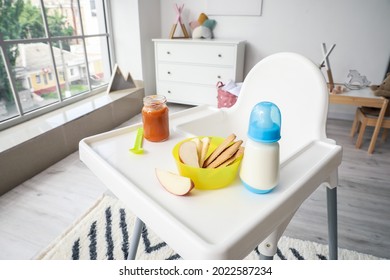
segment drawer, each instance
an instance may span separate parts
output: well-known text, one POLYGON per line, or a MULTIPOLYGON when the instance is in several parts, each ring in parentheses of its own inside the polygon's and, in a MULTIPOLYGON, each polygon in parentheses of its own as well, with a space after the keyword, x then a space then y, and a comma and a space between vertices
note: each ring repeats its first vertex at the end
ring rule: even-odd
POLYGON ((226 81, 230 79, 235 80, 235 73, 233 67, 210 67, 195 65, 168 64, 161 63, 157 65, 158 69, 157 74, 159 80, 165 81, 180 82, 186 82, 214 86, 215 86, 219 80, 226 81))
POLYGON ((163 95, 167 97, 168 102, 187 104, 194 105, 208 104, 213 106, 217 106, 217 86, 204 86, 200 85, 184 84, 165 82, 159 82, 157 86, 157 93, 163 95))
POLYGON ((160 61, 174 62, 191 63, 207 64, 220 65, 228 65, 233 66, 236 62, 236 48, 233 44, 232 46, 226 45, 193 44, 183 44, 161 43, 157 43, 157 60, 160 61))

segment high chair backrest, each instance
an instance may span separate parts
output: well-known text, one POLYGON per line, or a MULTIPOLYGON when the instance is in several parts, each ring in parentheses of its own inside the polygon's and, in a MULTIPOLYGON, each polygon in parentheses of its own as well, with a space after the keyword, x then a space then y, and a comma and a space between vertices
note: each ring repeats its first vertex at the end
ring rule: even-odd
POLYGON ((282 118, 280 148, 282 162, 314 140, 326 138, 326 122, 328 106, 328 91, 326 82, 322 73, 316 65, 302 55, 291 53, 278 53, 265 58, 255 65, 245 79, 238 100, 234 106, 226 110, 226 114, 230 125, 239 137, 246 138, 250 114, 254 106, 261 101, 270 101, 277 105, 280 109, 282 118))

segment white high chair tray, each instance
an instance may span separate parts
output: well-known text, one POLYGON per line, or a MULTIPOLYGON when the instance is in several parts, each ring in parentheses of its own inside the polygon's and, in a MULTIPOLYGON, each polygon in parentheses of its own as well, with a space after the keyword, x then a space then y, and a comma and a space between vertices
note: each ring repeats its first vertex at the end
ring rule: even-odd
POLYGON ((279 225, 285 220, 292 216, 301 204, 315 189, 313 185, 318 186, 329 178, 334 165, 338 166, 342 158, 333 156, 340 152, 340 147, 330 143, 319 141, 312 142, 299 152, 299 156, 294 156, 282 163, 280 174, 280 183, 270 194, 261 195, 252 193, 245 189, 238 178, 230 185, 224 188, 215 190, 203 190, 193 189, 188 196, 176 196, 166 191, 160 184, 155 175, 155 168, 177 172, 172 150, 175 144, 189 136, 175 129, 179 125, 192 119, 216 112, 210 109, 200 107, 170 115, 171 132, 169 140, 155 144, 144 140, 143 145, 145 153, 141 155, 132 154, 129 150, 133 145, 139 124, 115 130, 83 139, 80 143, 80 158, 113 193, 128 206, 128 208, 184 259, 241 259, 245 257, 279 225))

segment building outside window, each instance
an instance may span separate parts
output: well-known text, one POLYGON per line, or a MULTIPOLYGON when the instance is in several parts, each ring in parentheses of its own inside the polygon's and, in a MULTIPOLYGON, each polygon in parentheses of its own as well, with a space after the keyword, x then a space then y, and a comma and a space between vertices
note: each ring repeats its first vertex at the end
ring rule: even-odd
POLYGON ((1 0, 0 15, 0 130, 29 118, 89 96, 96 90, 108 84, 111 74, 108 39, 106 12, 108 8, 105 0, 11 0, 7 1, 1 0))
POLYGON ((36 74, 38 75, 35 75, 35 79, 37 84, 41 83, 41 78, 40 74, 36 74))

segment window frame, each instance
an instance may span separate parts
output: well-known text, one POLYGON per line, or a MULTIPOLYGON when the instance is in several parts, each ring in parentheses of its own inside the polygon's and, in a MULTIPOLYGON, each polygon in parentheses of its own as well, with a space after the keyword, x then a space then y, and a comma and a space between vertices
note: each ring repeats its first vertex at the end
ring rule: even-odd
MULTIPOLYGON (((107 45, 107 54, 110 76, 113 70, 113 62, 115 58, 114 50, 114 46, 112 38, 112 24, 110 0, 101 0, 104 12, 104 24, 106 28, 106 33, 101 33, 90 35, 85 35, 83 22, 80 12, 78 15, 81 26, 81 35, 63 36, 51 36, 48 30, 48 23, 46 14, 44 12, 44 0, 40 0, 43 23, 46 33, 46 37, 42 38, 16 39, 3 40, 2 34, 0 34, 0 53, 2 56, 8 80, 16 106, 17 112, 17 116, 12 116, 0 122, 0 132, 3 130, 32 119, 67 106, 107 90, 108 83, 104 85, 94 88, 91 84, 89 79, 87 79, 88 85, 88 91, 76 95, 69 98, 64 98, 59 89, 60 72, 52 74, 55 81, 58 94, 58 101, 48 105, 34 109, 33 111, 23 111, 21 101, 16 86, 16 80, 12 72, 12 67, 9 58, 5 52, 8 45, 24 44, 35 43, 39 42, 48 44, 50 51, 51 60, 54 66, 56 65, 53 49, 53 43, 60 40, 62 41, 66 40, 79 39, 83 42, 84 57, 86 65, 87 73, 90 73, 88 59, 88 55, 85 43, 86 39, 91 38, 105 38, 107 45)), ((76 0, 78 8, 80 11, 80 0, 76 0)), ((41 76, 41 83, 43 82, 41 76)))

